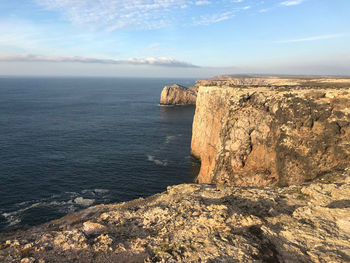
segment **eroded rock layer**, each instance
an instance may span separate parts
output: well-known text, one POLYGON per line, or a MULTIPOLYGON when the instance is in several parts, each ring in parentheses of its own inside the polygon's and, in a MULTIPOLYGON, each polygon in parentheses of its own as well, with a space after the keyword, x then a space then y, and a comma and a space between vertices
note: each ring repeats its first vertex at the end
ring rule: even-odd
POLYGON ((350 89, 346 87, 328 87, 289 87, 283 86, 271 87, 227 86, 199 87, 196 111, 193 125, 192 154, 201 160, 201 170, 198 178, 199 182, 233 185, 252 186, 278 185, 282 186, 306 182, 324 174, 350 167, 350 89))
POLYGON ((301 186, 293 186, 278 189, 262 188, 216 187, 212 185, 181 185, 168 188, 167 192, 147 198, 119 204, 96 206, 29 230, 0 236, 0 262, 124 262, 292 262, 350 262, 350 172, 346 172, 338 175, 339 181, 328 184, 319 183, 301 186))
POLYGON ((160 104, 163 105, 195 105, 196 103, 197 92, 198 88, 196 87, 187 88, 177 84, 172 85, 174 86, 165 86, 161 94, 160 104))

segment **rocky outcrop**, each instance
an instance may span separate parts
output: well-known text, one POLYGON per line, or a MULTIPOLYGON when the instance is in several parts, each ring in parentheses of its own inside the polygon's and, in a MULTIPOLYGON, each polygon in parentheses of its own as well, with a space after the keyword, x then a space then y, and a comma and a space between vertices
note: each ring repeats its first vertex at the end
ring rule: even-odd
POLYGON ((212 185, 182 185, 169 187, 167 192, 144 199, 140 199, 125 203, 95 206, 41 226, 24 231, 12 233, 0 236, 0 262, 124 262, 276 262, 350 262, 350 173, 348 171, 329 184, 320 183, 276 189, 264 188, 216 187, 212 185))
POLYGON ((187 88, 177 84, 176 84, 172 86, 165 86, 161 94, 160 104, 163 105, 195 105, 196 103, 197 92, 198 88, 196 87, 187 88))
MULTIPOLYGON (((198 178, 199 182, 233 185, 250 186, 257 186, 276 185, 283 186, 303 183, 328 173, 341 171, 350 166, 350 83, 337 78, 333 84, 329 79, 307 79, 308 83, 314 83, 313 85, 301 86, 298 80, 293 80, 298 86, 248 86, 208 86, 199 88, 196 111, 193 124, 192 149, 192 154, 201 160, 201 169, 198 178), (320 82, 328 84, 320 87, 320 82)), ((285 79, 278 83, 286 83, 285 79)))

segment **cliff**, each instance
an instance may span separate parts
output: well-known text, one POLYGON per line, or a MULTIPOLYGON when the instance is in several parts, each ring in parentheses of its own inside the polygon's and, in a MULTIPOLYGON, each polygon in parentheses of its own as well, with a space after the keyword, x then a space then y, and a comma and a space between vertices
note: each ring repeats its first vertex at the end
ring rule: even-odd
POLYGON ((194 262, 350 262, 350 179, 348 171, 329 184, 317 183, 301 186, 293 186, 278 189, 260 188, 216 187, 212 185, 182 185, 170 187, 166 192, 144 199, 140 199, 125 203, 95 206, 41 226, 24 231, 7 234, 0 237, 0 262, 42 263, 49 262, 194 262))
POLYGON ((189 88, 181 86, 181 85, 176 84, 172 86, 165 86, 161 94, 160 104, 163 105, 195 105, 196 103, 197 91, 197 87, 193 87, 189 88))
POLYGON ((336 173, 350 167, 350 80, 335 79, 333 84, 330 79, 307 79, 307 81, 294 79, 294 86, 282 85, 291 82, 284 79, 280 80, 272 79, 279 85, 271 86, 271 82, 263 79, 256 82, 258 86, 242 85, 227 85, 211 86, 204 86, 199 88, 196 111, 194 119, 191 149, 193 155, 201 160, 201 168, 198 178, 199 182, 233 185, 250 186, 261 186, 274 185, 283 186, 307 182, 326 174, 336 173))
POLYGON ((220 75, 212 78, 196 81, 196 84, 192 87, 186 87, 176 84, 172 86, 165 86, 161 94, 160 105, 195 105, 199 87, 201 86, 218 87, 236 87, 240 86, 245 87, 256 87, 260 86, 271 87, 295 87, 299 86, 310 87, 342 87, 350 84, 350 78, 331 78, 327 77, 317 78, 304 76, 304 78, 287 76, 288 77, 251 75, 220 75))

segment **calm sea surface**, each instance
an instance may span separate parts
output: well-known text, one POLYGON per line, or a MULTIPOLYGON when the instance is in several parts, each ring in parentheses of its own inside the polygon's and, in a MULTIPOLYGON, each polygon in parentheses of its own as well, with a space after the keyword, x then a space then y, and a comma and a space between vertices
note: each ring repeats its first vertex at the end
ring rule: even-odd
POLYGON ((158 105, 161 91, 164 85, 176 83, 193 86, 195 80, 183 79, 128 79, 106 78, 0 78, 0 230, 39 224, 89 206, 98 204, 125 201, 163 191, 170 185, 193 182, 195 166, 190 157, 190 142, 194 107, 189 106, 177 107, 162 107, 158 105))

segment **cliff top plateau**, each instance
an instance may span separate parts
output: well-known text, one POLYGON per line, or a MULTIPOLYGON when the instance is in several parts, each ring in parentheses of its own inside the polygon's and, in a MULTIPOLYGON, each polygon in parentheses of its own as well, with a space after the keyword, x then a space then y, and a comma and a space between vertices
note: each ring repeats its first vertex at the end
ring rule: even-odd
POLYGON ((310 88, 339 88, 350 87, 350 78, 342 77, 332 77, 324 76, 326 77, 306 76, 277 76, 255 75, 221 75, 216 77, 203 80, 198 80, 194 87, 186 87, 176 84, 172 86, 165 86, 161 94, 160 103, 162 105, 195 105, 199 87, 204 86, 227 87, 268 87, 301 89, 310 88))
POLYGON ((274 75, 220 75, 213 78, 202 80, 196 81, 196 86, 259 86, 274 86, 315 87, 350 87, 350 77, 342 77, 320 76, 288 76, 280 75, 282 76, 274 75))

